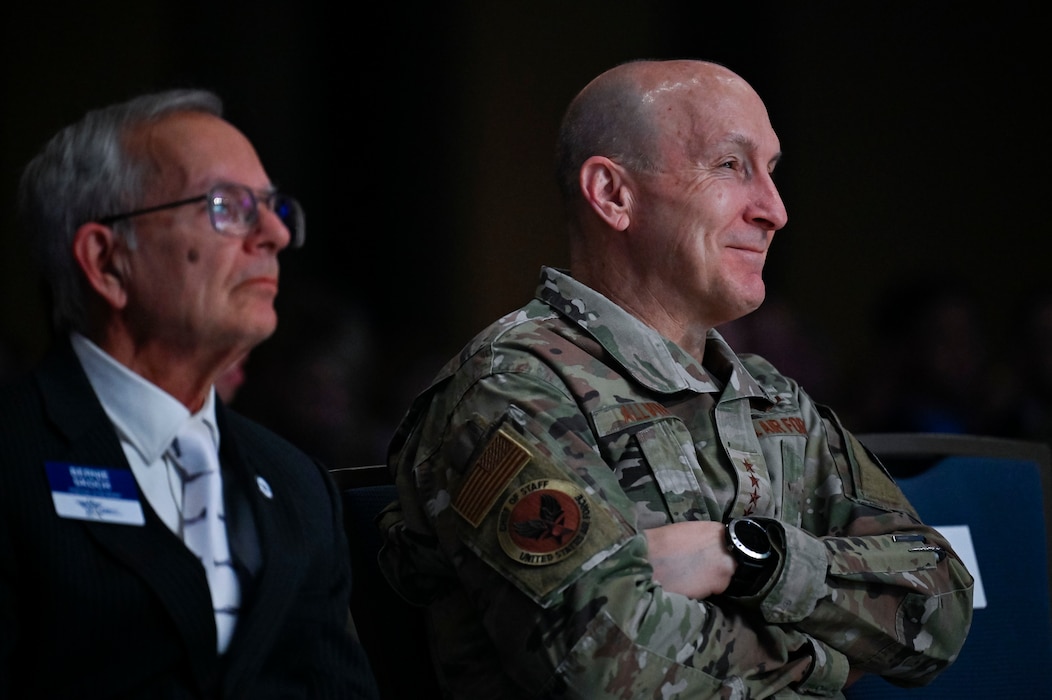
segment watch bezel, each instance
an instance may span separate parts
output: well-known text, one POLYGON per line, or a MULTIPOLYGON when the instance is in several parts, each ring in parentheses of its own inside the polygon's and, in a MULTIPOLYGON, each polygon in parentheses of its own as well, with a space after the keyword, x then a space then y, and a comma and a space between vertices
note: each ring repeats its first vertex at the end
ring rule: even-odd
POLYGON ((730 543, 734 550, 755 563, 761 563, 770 558, 773 552, 773 548, 765 528, 755 520, 746 517, 732 519, 727 525, 727 532, 730 543), (761 542, 765 545, 767 551, 760 551, 754 548, 761 542))

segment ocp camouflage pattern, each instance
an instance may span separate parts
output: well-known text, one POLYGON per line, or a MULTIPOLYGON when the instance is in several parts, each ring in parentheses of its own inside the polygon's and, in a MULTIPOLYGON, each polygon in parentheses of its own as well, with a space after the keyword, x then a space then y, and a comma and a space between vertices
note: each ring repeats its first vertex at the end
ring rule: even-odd
POLYGON ((716 330, 709 333, 704 366, 614 304, 555 268, 543 268, 536 298, 479 334, 414 402, 393 438, 389 460, 400 495, 379 520, 385 542, 380 562, 393 585, 409 600, 428 607, 437 669, 455 698, 587 698, 591 700, 654 698, 755 698, 840 697, 850 667, 884 675, 903 685, 925 685, 955 659, 971 624, 972 578, 944 537, 923 522, 875 457, 843 427, 837 417, 759 356, 735 355, 716 330), (772 524, 783 565, 763 590, 749 600, 718 596, 699 601, 664 590, 653 581, 643 529, 684 520, 724 521, 748 514, 772 524))

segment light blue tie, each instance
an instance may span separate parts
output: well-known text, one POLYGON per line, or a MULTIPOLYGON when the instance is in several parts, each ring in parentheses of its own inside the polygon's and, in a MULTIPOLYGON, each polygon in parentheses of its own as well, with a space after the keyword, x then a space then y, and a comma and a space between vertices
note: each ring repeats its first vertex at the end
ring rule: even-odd
POLYGON ((240 601, 240 586, 230 555, 225 524, 220 471, 215 443, 208 428, 201 419, 192 417, 180 430, 173 444, 172 454, 183 488, 179 533, 189 549, 197 555, 204 567, 212 598, 217 630, 217 649, 221 654, 227 649, 235 627, 240 601))

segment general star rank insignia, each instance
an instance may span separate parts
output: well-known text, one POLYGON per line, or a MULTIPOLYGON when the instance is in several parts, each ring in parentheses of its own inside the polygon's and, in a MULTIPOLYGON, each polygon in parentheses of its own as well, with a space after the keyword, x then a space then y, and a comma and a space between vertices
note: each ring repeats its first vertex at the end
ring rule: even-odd
POLYGON ((572 482, 554 479, 538 479, 521 485, 504 502, 498 521, 498 537, 502 548, 514 561, 531 566, 541 566, 561 561, 582 545, 587 535, 591 522, 591 508, 585 493, 572 482))

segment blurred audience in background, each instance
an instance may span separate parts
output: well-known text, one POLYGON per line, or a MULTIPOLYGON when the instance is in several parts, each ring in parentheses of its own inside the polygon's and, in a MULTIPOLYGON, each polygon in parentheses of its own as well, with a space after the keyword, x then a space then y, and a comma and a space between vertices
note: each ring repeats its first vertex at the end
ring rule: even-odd
POLYGON ((311 284, 298 280, 284 288, 277 302, 281 320, 277 332, 266 342, 257 347, 245 361, 243 381, 232 402, 241 412, 275 430, 331 467, 361 465, 375 460, 375 435, 381 429, 368 401, 370 378, 374 370, 376 350, 370 325, 364 312, 318 283, 311 284))
POLYGON ((1010 315, 1011 325, 1009 329, 1007 359, 1012 371, 1006 374, 1014 383, 1012 409, 1000 431, 1004 436, 1037 440, 1052 443, 1052 285, 1043 281, 1021 291, 1014 313, 1010 315))
POLYGON ((822 330, 807 322, 798 309, 786 301, 769 296, 757 310, 741 318, 721 326, 717 329, 734 349, 742 353, 755 353, 770 361, 780 371, 808 389, 808 393, 816 400, 829 405, 841 405, 843 393, 843 361, 830 351, 831 345, 822 330))
POLYGON ((928 432, 985 434, 1002 434, 1014 383, 1007 377, 1002 355, 994 351, 1000 341, 989 318, 985 316, 979 293, 967 279, 926 274, 896 281, 879 296, 870 323, 870 359, 859 363, 852 380, 852 390, 857 397, 859 431, 928 432))
POLYGON ((425 345, 396 341, 378 332, 374 320, 363 305, 355 304, 320 281, 294 280, 285 285, 276 303, 281 319, 277 332, 245 360, 240 377, 235 366, 228 377, 234 390, 232 404, 241 412, 276 431, 332 468, 383 463, 391 434, 406 407, 438 368, 425 345))
POLYGON ((247 355, 239 359, 233 364, 221 375, 217 379, 214 385, 216 391, 219 397, 227 404, 232 404, 240 387, 244 382, 246 377, 244 367, 247 360, 247 355))

